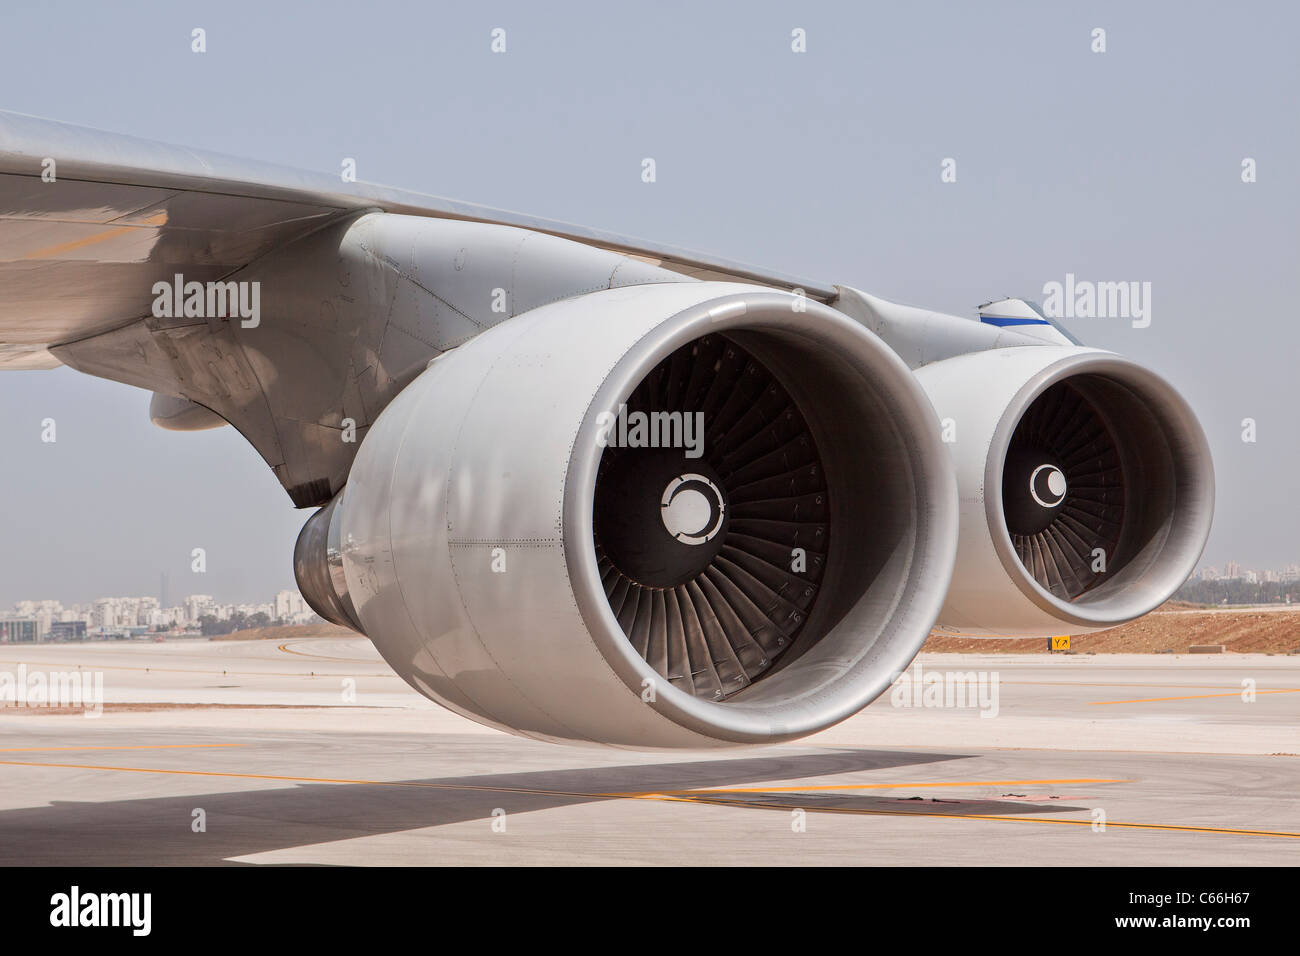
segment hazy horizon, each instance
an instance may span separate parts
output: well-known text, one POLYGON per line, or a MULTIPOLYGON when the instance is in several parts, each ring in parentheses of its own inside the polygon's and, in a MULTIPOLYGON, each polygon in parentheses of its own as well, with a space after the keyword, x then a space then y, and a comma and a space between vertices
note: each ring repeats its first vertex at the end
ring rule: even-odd
MULTIPOLYGON (((571 221, 866 290, 889 299, 972 317, 977 304, 1009 295, 1042 300, 1045 283, 1080 280, 1151 282, 1152 322, 1142 329, 1123 319, 1064 320, 1082 342, 1119 352, 1167 377, 1189 400, 1211 441, 1218 482, 1215 525, 1201 564, 1269 569, 1300 562, 1300 509, 1286 495, 1297 488, 1300 325, 1293 315, 1300 287, 1300 124, 1296 123, 1300 70, 1292 46, 1300 15, 1295 7, 1096 3, 1086 9, 922 3, 874 10, 756 2, 735 13, 696 4, 642 6, 494 4, 489 11, 386 2, 278 7, 237 1, 212 7, 159 4, 73 5, 76 20, 43 7, 0 11, 0 108, 327 173, 354 156, 359 179, 571 221), (190 52, 191 28, 206 29, 207 53, 190 52), (791 29, 807 30, 807 53, 791 53, 791 29), (507 53, 490 53, 490 32, 507 30, 507 53), (957 182, 940 183, 941 161, 956 158, 957 182), (655 158, 657 182, 641 182, 642 158, 655 158), (1107 52, 1091 52, 1091 31, 1106 29, 1107 52), (1242 183, 1241 162, 1255 159, 1259 181, 1242 183), (1258 441, 1241 441, 1244 418, 1257 421, 1258 441)), ((297 512, 265 463, 233 429, 171 434, 149 424, 147 392, 61 369, 0 374, 0 493, 4 500, 0 609, 26 598, 83 603, 100 596, 157 595, 160 571, 169 574, 169 595, 210 594, 223 604, 260 601, 293 584, 292 543, 311 510, 297 512), (190 572, 192 548, 206 549, 207 573, 190 572), (57 420, 58 442, 41 442, 42 419, 57 420)))

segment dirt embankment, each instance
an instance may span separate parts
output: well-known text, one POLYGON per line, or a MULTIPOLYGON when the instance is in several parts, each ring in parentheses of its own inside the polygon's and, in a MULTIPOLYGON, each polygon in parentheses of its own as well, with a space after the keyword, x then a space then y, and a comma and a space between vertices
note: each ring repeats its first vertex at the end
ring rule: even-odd
MULTIPOLYGON (((1191 645, 1224 645, 1227 653, 1290 653, 1300 651, 1300 608, 1256 609, 1204 608, 1171 602, 1154 612, 1131 623, 1093 634, 1071 637, 1071 651, 1089 653, 1186 653, 1191 645)), ((1049 651, 1046 638, 1002 640, 984 640, 932 634, 922 650, 934 652, 1028 653, 1049 651)))
POLYGON ((341 637, 354 637, 359 636, 354 632, 325 621, 318 621, 312 624, 300 625, 282 625, 248 629, 212 637, 213 641, 240 640, 278 640, 341 637))

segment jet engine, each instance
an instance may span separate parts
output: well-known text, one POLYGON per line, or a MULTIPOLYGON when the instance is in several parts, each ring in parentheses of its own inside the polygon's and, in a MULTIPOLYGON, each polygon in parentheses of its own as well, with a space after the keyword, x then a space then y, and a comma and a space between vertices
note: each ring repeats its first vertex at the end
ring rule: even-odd
POLYGON ((960 544, 952 585, 939 619, 941 631, 987 636, 1075 635, 1114 626, 1147 613, 1168 599, 1194 569, 1207 539, 1213 511, 1213 470, 1206 438, 1188 405, 1169 384, 1151 372, 1112 353, 1079 347, 1034 346, 993 349, 947 359, 919 368, 915 374, 935 405, 956 470, 960 499, 960 544))
POLYGON ((924 642, 944 601, 957 547, 957 489, 932 409, 911 371, 874 334, 830 307, 769 288, 722 282, 669 282, 588 293, 526 312, 437 357, 379 416, 362 443, 345 488, 303 529, 295 556, 300 588, 321 615, 367 634, 393 668, 417 690, 460 714, 494 727, 540 739, 644 748, 700 747, 785 741, 816 732, 852 715, 884 691, 924 642))

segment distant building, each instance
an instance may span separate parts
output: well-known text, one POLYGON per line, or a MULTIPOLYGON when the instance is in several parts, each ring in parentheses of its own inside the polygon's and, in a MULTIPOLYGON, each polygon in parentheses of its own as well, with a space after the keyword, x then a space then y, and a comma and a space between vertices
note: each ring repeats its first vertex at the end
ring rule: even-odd
POLYGON ((214 601, 211 595, 189 595, 184 601, 187 623, 197 624, 202 616, 213 613, 214 601))
POLYGON ((295 590, 284 590, 277 593, 275 600, 274 617, 279 620, 296 622, 305 616, 313 613, 299 592, 295 590))
POLYGON ((56 621, 51 624, 49 635, 51 640, 62 641, 85 641, 87 633, 86 621, 82 620, 73 620, 69 621, 56 621))
POLYGON ((34 618, 16 618, 7 620, 0 620, 0 642, 30 642, 35 643, 39 637, 39 622, 34 618))
POLYGON ((97 628, 104 629, 112 629, 118 626, 121 613, 118 598, 99 598, 94 603, 92 613, 92 625, 97 628))
POLYGON ((142 597, 134 600, 132 619, 126 623, 137 627, 148 627, 152 625, 154 613, 160 609, 160 603, 158 599, 153 597, 142 597))

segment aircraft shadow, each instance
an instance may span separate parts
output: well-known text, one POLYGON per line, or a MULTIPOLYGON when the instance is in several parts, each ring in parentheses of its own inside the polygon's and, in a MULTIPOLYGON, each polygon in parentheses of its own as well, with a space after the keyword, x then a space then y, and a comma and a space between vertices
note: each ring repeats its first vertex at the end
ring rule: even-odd
MULTIPOLYGON (((619 793, 660 793, 782 781, 774 786, 792 786, 804 779, 964 759, 971 755, 825 748, 812 753, 768 753, 746 757, 438 777, 381 784, 298 783, 266 788, 118 800, 61 800, 45 806, 0 811, 0 865, 224 865, 234 857, 294 847, 477 820, 487 823, 498 806, 510 815, 612 799, 619 793), (192 811, 201 807, 206 815, 206 833, 191 832, 192 811)), ((769 805, 874 810, 895 806, 924 808, 927 813, 953 804, 825 793, 718 795, 718 802, 744 802, 754 797, 769 805)), ((1018 814, 1071 808, 962 801, 952 812, 1018 814)), ((172 778, 191 784, 203 777, 172 778)))

